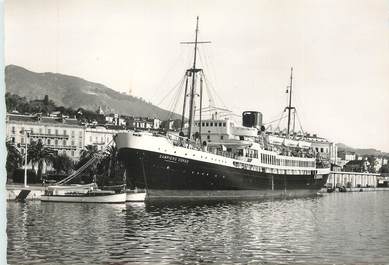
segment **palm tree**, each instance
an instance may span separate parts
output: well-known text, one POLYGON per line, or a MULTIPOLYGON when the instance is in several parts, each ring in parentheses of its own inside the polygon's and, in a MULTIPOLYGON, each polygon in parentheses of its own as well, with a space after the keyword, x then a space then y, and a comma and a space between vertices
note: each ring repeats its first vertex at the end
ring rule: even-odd
POLYGON ((43 165, 45 163, 50 165, 56 153, 57 152, 52 149, 44 146, 41 141, 35 142, 34 140, 30 145, 28 151, 28 162, 32 162, 32 168, 34 169, 35 164, 38 164, 38 170, 37 175, 39 179, 42 179, 42 175, 43 165))
POLYGON ((7 153, 6 169, 7 173, 7 180, 8 178, 8 177, 12 177, 15 170, 21 167, 23 159, 21 154, 19 151, 11 141, 7 141, 6 143, 7 153))
POLYGON ((88 161, 94 157, 98 152, 97 147, 92 145, 87 145, 89 146, 85 146, 84 149, 82 149, 80 153, 80 157, 79 162, 78 162, 76 167, 77 169, 81 167, 83 165, 88 161))
POLYGON ((62 174, 60 173, 69 174, 70 172, 74 167, 74 163, 72 159, 68 156, 65 154, 60 154, 52 157, 52 159, 51 163, 56 172, 56 174, 62 174))
MULTIPOLYGON (((94 157, 96 156, 99 151, 98 151, 96 146, 90 145, 86 146, 85 145, 85 149, 81 150, 80 159, 76 166, 76 169, 78 169, 94 157)), ((84 171, 87 172, 88 172, 90 177, 93 177, 97 172, 97 163, 93 163, 84 171)))
POLYGON ((110 146, 109 146, 105 152, 106 156, 100 161, 99 166, 99 172, 109 177, 113 175, 111 174, 115 175, 116 164, 118 163, 118 151, 116 147, 117 146, 112 145, 110 146))
POLYGON ((98 167, 99 172, 103 177, 101 181, 103 183, 107 182, 111 184, 113 183, 116 185, 121 184, 119 185, 123 184, 124 169, 119 159, 117 146, 113 145, 112 145, 108 147, 107 148, 105 152, 105 157, 99 162, 98 167))

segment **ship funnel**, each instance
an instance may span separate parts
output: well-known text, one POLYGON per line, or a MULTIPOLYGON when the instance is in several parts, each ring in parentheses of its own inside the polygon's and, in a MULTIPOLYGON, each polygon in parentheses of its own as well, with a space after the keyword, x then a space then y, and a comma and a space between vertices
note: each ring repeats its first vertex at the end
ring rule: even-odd
POLYGON ((262 113, 257 111, 246 111, 242 113, 242 125, 245 127, 261 128, 262 124, 262 113))

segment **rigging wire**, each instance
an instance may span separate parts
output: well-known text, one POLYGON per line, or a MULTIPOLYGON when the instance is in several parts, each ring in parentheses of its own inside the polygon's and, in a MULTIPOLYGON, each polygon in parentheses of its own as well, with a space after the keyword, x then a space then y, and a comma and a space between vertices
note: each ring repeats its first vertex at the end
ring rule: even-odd
MULTIPOLYGON (((223 106, 224 107, 226 108, 226 105, 222 99, 219 95, 216 90, 212 84, 210 79, 203 73, 203 76, 206 83, 206 86, 209 87, 209 93, 212 94, 210 95, 215 94, 218 99, 223 106), (213 94, 212 92, 213 89, 213 94)), ((207 61, 204 58, 203 53, 199 51, 200 59, 202 61, 204 61, 205 66, 208 68, 210 68, 207 61)), ((213 97, 213 102, 216 106, 216 103, 213 97)))
MULTIPOLYGON (((273 120, 269 122, 262 124, 264 125, 268 125, 278 121, 280 122, 281 120, 285 118, 286 117, 282 117, 281 115, 281 118, 273 120)), ((279 127, 279 124, 278 125, 279 127)))
POLYGON ((170 110, 168 117, 169 121, 170 120, 175 111, 179 100, 183 91, 183 87, 185 82, 185 75, 184 77, 181 81, 179 88, 178 88, 174 98, 173 99, 172 103, 170 104, 171 106, 169 110, 170 110))
POLYGON ((284 117, 285 111, 283 111, 281 115, 281 117, 278 121, 277 128, 279 128, 281 121, 282 120, 287 117, 284 117))
POLYGON ((167 81, 167 79, 170 75, 171 77, 171 72, 176 68, 180 61, 181 63, 183 58, 185 54, 183 53, 187 53, 184 48, 180 45, 180 51, 178 56, 172 62, 168 68, 168 71, 163 75, 162 79, 158 84, 153 91, 153 96, 150 101, 152 102, 155 100, 154 96, 156 96, 160 93, 157 93, 159 88, 163 87, 167 81))
POLYGON ((158 104, 157 106, 160 106, 163 102, 170 94, 171 93, 176 89, 177 89, 177 87, 181 85, 185 79, 185 74, 180 81, 175 84, 173 88, 168 91, 168 92, 162 99, 158 104))
POLYGON ((305 135, 304 130, 303 130, 299 116, 297 112, 297 110, 295 110, 295 111, 298 121, 300 129, 303 134, 304 135, 305 135))

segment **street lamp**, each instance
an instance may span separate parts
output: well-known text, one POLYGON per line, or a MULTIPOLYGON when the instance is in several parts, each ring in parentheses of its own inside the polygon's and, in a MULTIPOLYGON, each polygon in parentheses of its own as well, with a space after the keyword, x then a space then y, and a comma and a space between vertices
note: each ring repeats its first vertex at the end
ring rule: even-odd
POLYGON ((29 133, 32 131, 30 130, 22 130, 23 134, 24 132, 25 142, 25 159, 24 176, 24 187, 28 187, 27 182, 27 157, 28 149, 27 151, 28 145, 28 141, 29 133))

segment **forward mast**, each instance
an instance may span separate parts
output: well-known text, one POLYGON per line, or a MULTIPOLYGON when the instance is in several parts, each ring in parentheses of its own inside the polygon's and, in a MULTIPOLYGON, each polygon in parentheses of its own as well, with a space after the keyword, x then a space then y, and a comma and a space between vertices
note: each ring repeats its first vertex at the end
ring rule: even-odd
MULTIPOLYGON (((188 88, 188 80, 191 76, 191 85, 189 95, 189 114, 188 129, 188 133, 187 138, 189 139, 191 138, 193 122, 195 113, 194 114, 195 105, 194 98, 196 95, 195 91, 196 87, 196 76, 199 72, 203 72, 201 68, 196 68, 197 56, 197 50, 198 44, 209 43, 211 41, 198 41, 198 31, 199 17, 197 16, 195 35, 195 42, 181 42, 181 44, 194 44, 194 53, 193 64, 192 68, 186 71, 186 77, 185 88, 183 108, 181 124, 181 131, 180 133, 183 137, 183 129, 185 121, 186 100, 188 88)), ((200 80, 200 116, 199 137, 201 137, 201 123, 202 101, 202 86, 203 82, 201 77, 200 80)))

